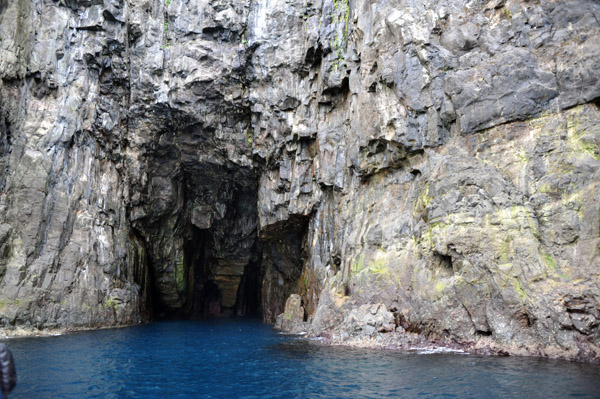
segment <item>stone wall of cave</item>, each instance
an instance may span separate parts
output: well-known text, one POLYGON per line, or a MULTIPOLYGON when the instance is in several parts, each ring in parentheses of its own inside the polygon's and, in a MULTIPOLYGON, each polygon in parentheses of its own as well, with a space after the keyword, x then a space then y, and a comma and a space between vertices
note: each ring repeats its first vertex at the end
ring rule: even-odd
MULTIPOLYGON (((149 254, 148 263, 154 286, 151 296, 154 318, 189 318, 258 315, 271 322, 282 312, 286 299, 297 288, 305 257, 307 220, 300 220, 258 237, 257 192, 232 181, 227 171, 215 169, 202 169, 170 180, 158 178, 154 180, 154 193, 163 192, 173 201, 162 198, 166 203, 179 205, 159 218, 143 217, 135 220, 134 227, 143 238, 149 254)), ((159 207, 162 200, 152 197, 159 207)), ((248 174, 246 182, 252 182, 252 176, 248 174)))
MULTIPOLYGON (((257 214, 259 172, 252 163, 231 162, 231 154, 223 155, 221 149, 227 145, 215 138, 215 129, 246 130, 249 116, 233 106, 218 124, 162 108, 151 109, 153 120, 162 122, 151 127, 154 141, 146 146, 139 169, 144 171, 131 177, 133 185, 140 191, 133 195, 130 216, 133 228, 143 241, 148 256, 147 261, 154 287, 150 300, 155 318, 191 318, 242 315, 261 315, 266 321, 273 321, 277 314, 281 313, 286 299, 296 287, 303 265, 307 218, 268 229, 259 238, 259 222, 257 214)), ((233 151, 242 151, 238 158, 243 159, 243 147, 238 144, 233 151)))

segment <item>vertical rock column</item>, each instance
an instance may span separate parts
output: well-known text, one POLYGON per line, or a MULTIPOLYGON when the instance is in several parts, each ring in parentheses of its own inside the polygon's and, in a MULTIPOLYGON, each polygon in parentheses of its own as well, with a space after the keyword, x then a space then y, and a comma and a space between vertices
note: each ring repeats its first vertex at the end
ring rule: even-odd
POLYGON ((126 206, 129 194, 122 152, 127 129, 127 113, 129 97, 129 65, 126 21, 128 14, 127 4, 89 4, 70 2, 2 1, 0 7, 0 129, 3 137, 0 206, 2 256, 0 260, 0 322, 6 326, 77 328, 138 323, 149 317, 146 302, 149 287, 143 246, 130 235, 126 206))

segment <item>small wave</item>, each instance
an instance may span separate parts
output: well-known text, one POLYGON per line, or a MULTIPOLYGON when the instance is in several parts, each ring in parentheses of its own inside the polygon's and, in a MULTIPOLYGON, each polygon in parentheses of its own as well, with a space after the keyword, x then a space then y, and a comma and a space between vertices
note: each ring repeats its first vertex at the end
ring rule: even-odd
POLYGON ((432 348, 410 348, 411 351, 415 351, 418 354, 428 354, 449 353, 463 354, 467 354, 469 353, 461 349, 457 349, 445 347, 434 347, 432 348))
POLYGON ((309 333, 303 331, 303 332, 292 333, 283 331, 280 331, 276 333, 279 335, 283 335, 287 336, 296 337, 294 336, 301 337, 305 336, 309 333))

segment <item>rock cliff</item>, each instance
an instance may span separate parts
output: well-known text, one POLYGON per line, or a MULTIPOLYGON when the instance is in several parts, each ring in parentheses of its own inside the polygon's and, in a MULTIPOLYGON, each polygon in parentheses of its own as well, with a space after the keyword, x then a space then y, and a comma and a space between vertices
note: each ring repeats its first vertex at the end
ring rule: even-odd
POLYGON ((89 328, 133 324, 159 317, 190 317, 258 313, 290 331, 305 331, 334 343, 410 346, 429 341, 484 351, 600 361, 600 5, 597 1, 337 0, 237 1, 179 0, 0 0, 0 322, 6 331, 89 328))

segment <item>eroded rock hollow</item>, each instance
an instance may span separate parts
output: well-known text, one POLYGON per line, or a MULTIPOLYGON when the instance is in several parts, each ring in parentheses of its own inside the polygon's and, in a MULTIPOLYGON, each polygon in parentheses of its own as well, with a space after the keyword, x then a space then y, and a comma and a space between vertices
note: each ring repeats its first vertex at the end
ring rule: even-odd
POLYGON ((0 0, 0 321, 6 333, 128 325, 153 319, 258 314, 285 329, 352 344, 406 347, 431 342, 483 351, 600 361, 600 6, 597 1, 442 0, 373 2, 369 0, 216 1, 196 0, 0 0))

